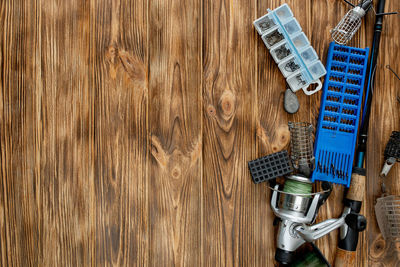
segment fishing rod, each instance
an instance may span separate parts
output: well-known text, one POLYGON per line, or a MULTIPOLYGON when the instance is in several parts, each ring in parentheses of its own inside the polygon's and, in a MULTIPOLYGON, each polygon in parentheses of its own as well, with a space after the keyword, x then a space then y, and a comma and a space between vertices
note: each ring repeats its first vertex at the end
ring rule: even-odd
MULTIPOLYGON (((385 4, 386 0, 379 0, 377 5, 376 18, 370 59, 367 73, 368 75, 368 81, 365 88, 365 100, 363 109, 363 113, 361 125, 358 137, 358 145, 356 151, 356 157, 355 164, 352 175, 350 188, 347 192, 343 201, 344 205, 343 215, 351 213, 359 214, 364 196, 365 192, 366 170, 364 166, 365 157, 367 145, 369 121, 371 112, 371 106, 373 95, 377 61, 379 53, 380 42, 384 15, 398 14, 394 12, 388 13, 384 13, 385 4)), ((359 232, 366 228, 366 218, 360 215, 357 219, 349 223, 354 227, 349 227, 345 224, 340 230, 340 239, 338 245, 335 263, 335 266, 350 266, 355 264, 356 251, 358 240, 359 232)))
POLYGON ((384 13, 384 9, 386 0, 379 0, 378 5, 376 16, 376 20, 374 28, 374 33, 371 54, 370 63, 368 73, 368 82, 366 88, 366 92, 364 105, 363 110, 362 121, 360 130, 359 134, 358 145, 356 152, 356 167, 363 168, 364 164, 364 159, 365 155, 368 136, 369 120, 371 112, 371 105, 372 101, 375 78, 377 62, 378 57, 379 53, 381 34, 383 26, 383 17, 386 15, 397 14, 396 12, 384 13))

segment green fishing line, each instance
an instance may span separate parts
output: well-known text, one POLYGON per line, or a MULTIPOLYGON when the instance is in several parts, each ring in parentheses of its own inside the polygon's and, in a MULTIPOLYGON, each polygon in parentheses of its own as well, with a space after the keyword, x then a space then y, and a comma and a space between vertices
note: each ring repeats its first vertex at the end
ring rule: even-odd
MULTIPOLYGON (((312 184, 308 183, 300 182, 295 180, 289 179, 287 179, 284 185, 283 191, 286 193, 293 194, 311 194, 312 190, 312 184)), ((308 197, 312 197, 310 196, 305 196, 308 197)))

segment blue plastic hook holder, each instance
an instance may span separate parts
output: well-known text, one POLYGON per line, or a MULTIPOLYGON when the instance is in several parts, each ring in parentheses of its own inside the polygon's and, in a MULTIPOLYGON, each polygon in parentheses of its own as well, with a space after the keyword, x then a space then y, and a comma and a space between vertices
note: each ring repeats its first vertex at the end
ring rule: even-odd
POLYGON ((332 42, 329 47, 326 67, 327 73, 325 78, 316 134, 314 154, 316 162, 314 171, 312 175, 312 181, 319 180, 350 186, 351 177, 361 108, 368 61, 369 48, 363 49, 340 45, 336 44, 332 42))

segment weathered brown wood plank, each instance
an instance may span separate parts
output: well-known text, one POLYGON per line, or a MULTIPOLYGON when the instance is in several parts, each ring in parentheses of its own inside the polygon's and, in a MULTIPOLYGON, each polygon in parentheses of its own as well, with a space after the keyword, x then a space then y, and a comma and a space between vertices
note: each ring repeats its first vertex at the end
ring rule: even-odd
POLYGON ((260 200, 265 200, 261 190, 252 184, 247 167, 247 161, 256 157, 256 95, 255 70, 255 40, 256 36, 251 24, 256 15, 254 1, 205 1, 203 11, 203 52, 204 82, 203 86, 204 126, 203 142, 204 140, 203 186, 204 229, 203 236, 204 266, 227 266, 240 265, 249 266, 265 264, 264 248, 259 246, 264 242, 262 217, 266 207, 260 200))
POLYGON ((202 172, 202 110, 201 87, 202 79, 201 58, 202 54, 201 49, 201 12, 202 8, 201 1, 193 0, 182 2, 171 0, 158 0, 149 2, 149 40, 150 48, 149 53, 150 59, 149 90, 149 122, 150 126, 149 137, 151 144, 151 157, 149 161, 149 262, 150 266, 200 266, 203 258, 201 243, 202 221, 201 186, 202 172))
MULTIPOLYGON (((389 16, 384 19, 383 31, 382 34, 380 54, 378 61, 375 91, 372 107, 371 122, 369 130, 370 137, 368 141, 367 164, 367 198, 366 213, 368 221, 368 225, 366 237, 369 245, 367 253, 364 254, 368 259, 368 266, 400 266, 400 245, 384 241, 377 225, 374 208, 377 198, 381 196, 381 191, 379 175, 384 162, 383 153, 391 132, 400 130, 399 111, 400 106, 396 99, 400 94, 400 81, 384 66, 389 65, 399 74, 400 73, 399 54, 400 49, 399 42, 400 34, 398 30, 400 26, 399 16, 389 16)), ((394 166, 385 181, 390 194, 396 195, 400 195, 400 186, 399 181, 400 169, 398 166, 394 166)), ((400 1, 389 1, 386 1, 386 11, 400 11, 400 1)), ((369 31, 372 31, 373 27, 372 18, 369 31)), ((369 47, 372 40, 368 40, 369 47)))
POLYGON ((0 46, 0 125, 1 151, 0 158, 1 162, 0 181, 0 251, 1 255, 0 266, 25 266, 38 264, 39 259, 37 254, 40 250, 39 218, 37 216, 41 191, 34 178, 37 178, 36 165, 38 161, 32 156, 36 154, 35 135, 37 128, 35 97, 36 86, 35 81, 36 77, 35 58, 36 36, 38 29, 34 26, 38 20, 38 9, 35 3, 28 3, 24 1, 0 1, 0 21, 1 25, 0 46))
POLYGON ((87 100, 90 93, 87 89, 88 51, 88 20, 87 5, 78 5, 77 1, 45 3, 41 1, 31 2, 6 1, 4 8, 11 39, 4 40, 11 46, 4 45, 4 55, 15 59, 5 65, 3 71, 9 77, 14 76, 15 80, 6 80, 4 84, 9 96, 13 96, 6 104, 7 109, 12 107, 10 122, 12 131, 8 132, 10 140, 16 138, 5 153, 6 162, 2 169, 10 172, 8 176, 3 176, 7 184, 3 192, 6 199, 8 228, 6 234, 8 252, 14 251, 16 253, 9 264, 22 265, 54 265, 58 262, 75 265, 82 265, 90 262, 89 243, 90 224, 87 220, 90 211, 88 201, 84 196, 90 183, 88 173, 91 166, 89 152, 90 139, 89 135, 90 122, 86 118, 92 106, 87 100), (7 6, 14 8, 17 13, 7 13, 7 6), (73 53, 75 57, 67 57, 73 53))
POLYGON ((88 217, 95 211, 91 205, 93 194, 93 117, 93 91, 89 85, 89 2, 73 1, 37 1, 37 5, 40 11, 39 20, 35 25, 39 32, 38 47, 35 51, 36 57, 30 59, 36 67, 35 112, 36 126, 37 130, 34 137, 35 153, 27 153, 28 158, 33 156, 36 160, 35 179, 40 198, 37 202, 39 223, 38 228, 39 238, 37 242, 42 245, 38 249, 39 264, 44 266, 67 265, 82 266, 90 264, 92 256, 91 248, 93 244, 91 233, 93 226, 88 217))
MULTIPOLYGON (((321 59, 325 63, 330 37, 330 31, 349 8, 343 1, 335 0, 208 1, 140 0, 33 1, 3 0, 0 4, 0 260, 0 266, 175 266, 273 266, 277 229, 272 226, 273 216, 270 206, 270 192, 265 186, 252 184, 246 161, 286 148, 289 141, 287 121, 306 121, 317 124, 321 92, 310 97, 299 91, 300 111, 294 115, 287 115, 283 109, 283 94, 288 85, 252 25, 253 20, 284 3, 288 3, 321 59)), ((368 217, 368 229, 360 238, 356 266, 399 266, 399 245, 384 242, 376 223, 374 208, 376 198, 380 196, 380 183, 378 175, 383 163, 383 151, 391 132, 399 129, 399 104, 396 99, 400 82, 384 67, 388 64, 399 73, 399 18, 395 16, 385 18, 370 128, 367 158, 367 184, 363 213, 368 217)), ((319 212, 318 221, 339 216, 342 211, 343 186, 335 186, 333 193, 319 212)), ((350 46, 371 46, 374 16, 371 11, 350 46)), ((330 262, 334 261, 338 236, 337 230, 316 243, 330 262)), ((400 169, 396 165, 386 180, 392 194, 400 194, 400 187, 397 179, 400 169)), ((400 1, 387 0, 386 11, 400 11, 400 1)))
POLYGON ((113 265, 142 266, 147 265, 148 255, 147 169, 148 163, 148 47, 147 24, 147 1, 132 1, 119 0, 115 1, 91 1, 90 11, 91 17, 91 85, 95 91, 95 182, 95 197, 94 208, 96 212, 93 219, 96 226, 92 237, 95 241, 95 254, 94 265, 113 265))

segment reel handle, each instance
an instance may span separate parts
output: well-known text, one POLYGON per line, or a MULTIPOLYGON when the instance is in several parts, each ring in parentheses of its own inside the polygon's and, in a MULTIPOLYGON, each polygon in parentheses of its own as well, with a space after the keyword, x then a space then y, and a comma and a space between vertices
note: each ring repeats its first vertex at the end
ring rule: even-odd
POLYGON ((365 169, 358 168, 354 168, 351 180, 351 184, 349 189, 344 200, 345 208, 345 212, 354 214, 353 219, 358 221, 350 223, 341 229, 341 235, 336 254, 335 262, 335 266, 340 267, 350 266, 355 267, 356 252, 358 241, 359 231, 363 231, 365 229, 366 223, 365 217, 358 214, 361 209, 361 205, 364 198, 365 190, 365 182, 366 178, 365 173, 365 169), (362 227, 353 227, 357 225, 362 227))

